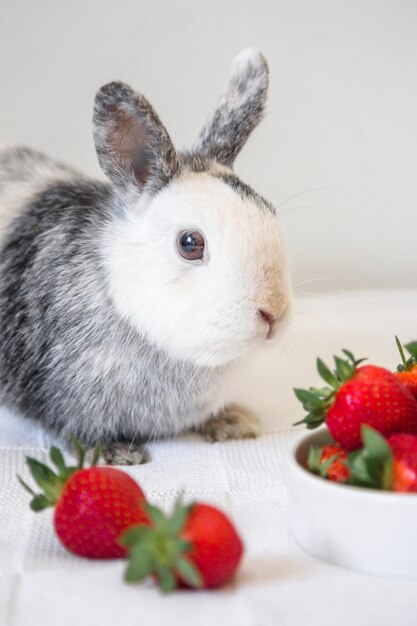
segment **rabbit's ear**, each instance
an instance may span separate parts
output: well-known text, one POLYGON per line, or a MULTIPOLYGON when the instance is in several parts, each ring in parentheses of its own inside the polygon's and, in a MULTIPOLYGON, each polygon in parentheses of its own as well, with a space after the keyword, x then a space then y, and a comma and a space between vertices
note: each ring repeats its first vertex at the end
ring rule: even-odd
POLYGON ((102 87, 96 95, 93 118, 93 131, 96 149, 100 166, 113 185, 126 202, 135 202, 143 191, 153 194, 159 191, 178 171, 178 159, 169 135, 148 101, 122 82, 112 82, 102 87))
POLYGON ((248 49, 241 52, 234 60, 230 79, 226 89, 222 95, 216 109, 203 128, 196 143, 193 147, 193 151, 212 158, 227 166, 232 166, 233 162, 254 128, 261 120, 265 105, 268 85, 268 67, 265 59, 259 51, 254 49, 248 49))

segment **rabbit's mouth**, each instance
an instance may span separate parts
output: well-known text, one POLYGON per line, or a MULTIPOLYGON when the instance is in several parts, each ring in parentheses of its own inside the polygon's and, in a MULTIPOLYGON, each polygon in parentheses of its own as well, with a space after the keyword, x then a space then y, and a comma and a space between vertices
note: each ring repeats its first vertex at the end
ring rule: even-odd
POLYGON ((262 337, 268 342, 275 338, 278 332, 280 332, 283 326, 285 326, 289 316, 290 310, 289 302, 286 302, 277 315, 263 308, 258 309, 258 316, 263 327, 262 337))
POLYGON ((269 328, 268 332, 267 330, 266 341, 268 341, 272 340, 274 336, 276 331, 275 327, 271 325, 269 328))
POLYGON ((258 334, 258 342, 260 338, 262 343, 269 343, 274 340, 279 332, 279 328, 277 324, 272 324, 274 325, 270 325, 267 329, 263 329, 261 333, 258 334))
POLYGON ((285 331, 288 327, 291 316, 292 306, 292 302, 290 299, 286 304, 284 309, 278 318, 262 320, 268 324, 268 328, 263 331, 262 337, 263 341, 269 343, 281 336, 285 331))

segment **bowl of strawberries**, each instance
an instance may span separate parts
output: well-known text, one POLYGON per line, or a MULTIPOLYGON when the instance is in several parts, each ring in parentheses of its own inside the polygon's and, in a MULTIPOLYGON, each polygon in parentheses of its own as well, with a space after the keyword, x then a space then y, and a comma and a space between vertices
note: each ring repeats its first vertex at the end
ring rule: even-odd
POLYGON ((357 360, 345 349, 343 357, 336 357, 333 371, 318 358, 317 368, 325 383, 322 388, 294 389, 307 414, 302 421, 310 431, 297 439, 290 453, 288 465, 288 481, 291 527, 296 540, 307 552, 325 561, 364 573, 392 577, 417 578, 417 341, 404 346, 410 354, 407 359, 403 348, 397 339, 402 361, 396 372, 357 360))

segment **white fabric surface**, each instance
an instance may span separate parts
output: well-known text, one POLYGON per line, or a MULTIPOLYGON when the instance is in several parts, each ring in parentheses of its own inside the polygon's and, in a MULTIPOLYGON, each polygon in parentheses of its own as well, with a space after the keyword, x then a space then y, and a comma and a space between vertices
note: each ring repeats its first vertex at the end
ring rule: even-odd
POLYGON ((318 354, 327 359, 344 347, 391 368, 399 361, 392 336, 397 332, 404 342, 417 336, 417 291, 348 292, 303 299, 298 302, 294 329, 280 344, 251 357, 227 385, 226 396, 247 403, 260 412, 266 433, 257 441, 208 444, 189 436, 173 441, 152 443, 152 463, 128 470, 157 504, 169 507, 180 489, 184 489, 187 497, 214 503, 227 511, 236 523, 246 543, 246 555, 240 572, 234 583, 217 592, 178 592, 163 598, 151 583, 133 587, 122 582, 123 562, 91 562, 77 558, 64 551, 52 532, 50 511, 35 515, 30 512, 26 495, 16 482, 16 472, 29 479, 23 458, 28 454, 44 459, 51 438, 38 427, 3 410, 0 416, 0 624, 6 626, 103 626, 132 623, 154 626, 168 623, 172 625, 289 626, 344 626, 415 626, 417 622, 417 581, 401 581, 364 576, 325 564, 306 555, 295 543, 290 534, 285 479, 287 448, 297 431, 289 426, 301 414, 291 387, 312 384, 315 379, 315 359, 318 354))

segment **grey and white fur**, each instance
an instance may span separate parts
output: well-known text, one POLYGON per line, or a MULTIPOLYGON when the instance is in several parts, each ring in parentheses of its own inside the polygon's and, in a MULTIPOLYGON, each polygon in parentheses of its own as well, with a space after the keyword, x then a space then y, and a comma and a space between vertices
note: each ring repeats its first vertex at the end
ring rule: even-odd
POLYGON ((252 49, 238 55, 226 90, 190 152, 176 152, 168 134, 149 102, 123 83, 113 82, 101 88, 96 97, 93 119, 94 137, 99 163, 109 182, 95 181, 26 147, 0 150, 0 398, 6 404, 65 437, 72 433, 89 446, 99 439, 107 446, 107 461, 119 462, 128 441, 130 453, 149 438, 170 436, 188 429, 201 429, 211 441, 257 435, 257 423, 247 411, 236 405, 222 407, 218 391, 225 372, 242 355, 271 337, 288 316, 291 294, 285 251, 272 206, 232 172, 233 161, 263 114, 268 82, 267 64, 260 53, 252 49), (204 257, 196 262, 185 261, 178 252, 178 234, 197 230, 205 235, 204 257))

